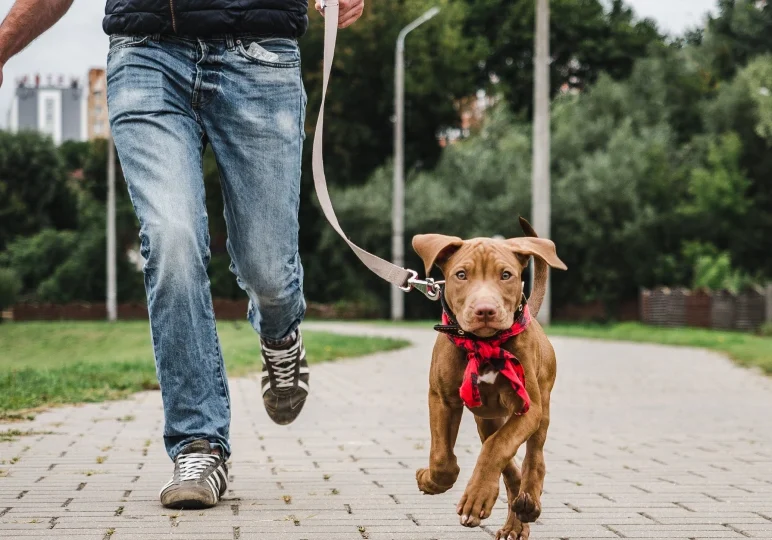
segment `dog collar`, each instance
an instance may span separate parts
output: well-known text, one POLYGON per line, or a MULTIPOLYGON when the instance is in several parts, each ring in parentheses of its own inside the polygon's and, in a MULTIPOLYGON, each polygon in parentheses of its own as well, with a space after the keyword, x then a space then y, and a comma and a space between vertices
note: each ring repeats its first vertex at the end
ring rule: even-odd
MULTIPOLYGON (((503 333, 512 331, 510 329, 500 330, 492 336, 486 338, 464 331, 460 326, 455 315, 448 304, 444 292, 444 287, 442 287, 440 293, 440 299, 443 311, 443 322, 434 326, 434 331, 452 336, 464 337, 470 340, 488 341, 498 339, 503 333)), ((521 301, 518 307, 515 311, 513 322, 513 327, 522 325, 528 300, 523 292, 521 301)))

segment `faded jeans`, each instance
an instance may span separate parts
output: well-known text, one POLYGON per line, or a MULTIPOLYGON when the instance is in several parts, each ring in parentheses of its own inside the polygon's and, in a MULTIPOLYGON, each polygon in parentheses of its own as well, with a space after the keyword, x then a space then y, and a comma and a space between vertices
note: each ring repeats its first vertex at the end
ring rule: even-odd
POLYGON ((303 271, 298 253, 298 215, 301 163, 306 97, 300 74, 300 55, 296 41, 289 39, 224 36, 202 40, 163 36, 121 36, 111 36, 107 67, 107 93, 111 128, 130 196, 140 223, 141 252, 146 261, 144 272, 152 340, 165 415, 164 442, 172 460, 186 444, 196 439, 208 439, 229 455, 230 398, 221 349, 218 338, 207 269, 210 258, 209 237, 202 164, 206 143, 211 144, 220 170, 232 271, 250 299, 247 317, 256 331, 266 339, 281 340, 299 326, 306 308, 302 290, 303 271))

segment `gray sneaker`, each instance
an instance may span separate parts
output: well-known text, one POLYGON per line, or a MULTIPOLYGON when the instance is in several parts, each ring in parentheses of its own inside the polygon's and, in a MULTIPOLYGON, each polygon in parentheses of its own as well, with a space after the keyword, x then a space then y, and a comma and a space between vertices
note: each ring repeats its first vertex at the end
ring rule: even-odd
POLYGON ((162 489, 160 493, 161 504, 167 508, 182 509, 198 509, 214 507, 219 501, 221 496, 226 492, 228 483, 228 475, 227 466, 223 457, 218 450, 213 449, 207 440, 196 440, 186 446, 175 460, 175 467, 173 477, 162 489))
POLYGON ((274 343, 261 339, 263 361, 262 382, 262 390, 265 408, 270 418, 276 423, 282 425, 288 424, 295 420, 301 411, 309 392, 309 370, 306 358, 306 353, 299 329, 283 343, 274 343))

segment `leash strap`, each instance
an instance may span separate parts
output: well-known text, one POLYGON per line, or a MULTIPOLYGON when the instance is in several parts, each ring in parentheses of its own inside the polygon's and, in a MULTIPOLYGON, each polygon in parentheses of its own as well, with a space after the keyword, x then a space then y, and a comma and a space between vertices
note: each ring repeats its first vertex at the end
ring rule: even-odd
POLYGON ((325 104, 334 55, 337 35, 339 8, 338 0, 327 0, 323 5, 325 16, 325 23, 322 96, 313 145, 312 166, 315 190, 325 217, 333 228, 348 245, 359 259, 374 273, 383 279, 407 292, 415 288, 419 290, 429 298, 435 300, 439 298, 438 287, 433 280, 417 280, 417 272, 399 267, 363 249, 349 239, 338 222, 329 194, 324 170, 323 153, 323 139, 325 104))

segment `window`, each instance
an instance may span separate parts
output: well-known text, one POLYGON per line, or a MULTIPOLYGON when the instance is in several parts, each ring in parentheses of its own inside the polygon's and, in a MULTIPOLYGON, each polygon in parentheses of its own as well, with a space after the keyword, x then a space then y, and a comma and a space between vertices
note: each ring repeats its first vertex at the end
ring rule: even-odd
POLYGON ((52 98, 47 98, 44 102, 44 120, 43 129, 44 133, 52 135, 54 134, 55 128, 56 101, 52 98))

